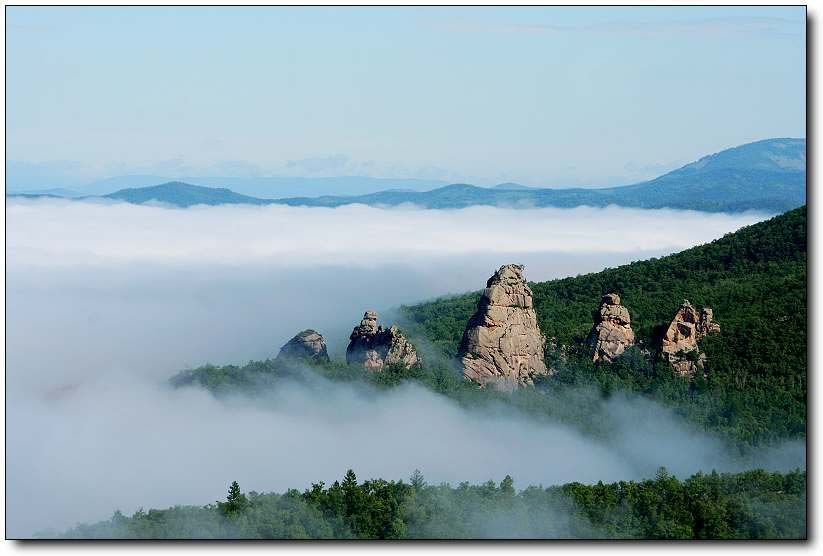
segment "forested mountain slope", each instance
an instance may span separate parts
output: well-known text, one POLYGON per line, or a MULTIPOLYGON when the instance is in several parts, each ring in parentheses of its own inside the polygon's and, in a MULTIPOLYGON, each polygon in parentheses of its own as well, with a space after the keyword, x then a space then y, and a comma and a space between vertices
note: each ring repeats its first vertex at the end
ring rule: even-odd
MULTIPOLYGON (((672 402, 687 405, 708 428, 732 429, 737 438, 745 442, 776 436, 795 437, 805 435, 807 354, 806 231, 806 207, 801 208, 735 232, 715 241, 670 256, 638 262, 597 273, 531 284, 540 327, 551 343, 569 352, 569 359, 579 369, 588 356, 582 344, 592 325, 593 315, 603 294, 616 291, 629 311, 640 345, 651 350, 649 369, 639 353, 629 353, 621 364, 597 368, 601 381, 646 392, 654 388, 655 377, 665 373, 661 364, 652 358, 657 342, 685 297, 696 306, 711 306, 722 331, 700 343, 709 360, 707 378, 698 377, 690 387, 688 398, 672 393, 662 394, 672 402), (642 373, 625 368, 641 366, 642 373)), ((403 307, 410 329, 423 336, 449 356, 455 355, 465 326, 479 299, 479 292, 403 307)), ((556 366, 569 366, 561 361, 556 366)))

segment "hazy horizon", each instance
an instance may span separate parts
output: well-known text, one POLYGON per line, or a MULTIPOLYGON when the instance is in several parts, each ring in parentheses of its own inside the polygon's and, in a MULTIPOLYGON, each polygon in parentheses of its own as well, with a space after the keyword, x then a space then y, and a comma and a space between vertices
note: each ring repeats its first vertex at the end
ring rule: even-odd
MULTIPOLYGON (((288 175, 284 174, 264 175, 182 175, 173 172, 169 175, 129 174, 98 177, 94 179, 84 179, 77 176, 51 174, 59 164, 49 163, 28 163, 17 161, 8 161, 6 167, 6 192, 62 192, 74 194, 100 195, 127 188, 144 187, 173 182, 180 182, 212 188, 228 188, 248 195, 269 198, 327 195, 353 195, 395 189, 404 189, 418 191, 428 191, 457 182, 417 177, 353 175, 288 175), (261 187, 274 188, 260 192, 261 187)), ((544 186, 517 182, 480 182, 470 184, 482 187, 493 187, 510 183, 535 188, 563 189, 568 188, 587 188, 594 189, 630 185, 634 183, 604 184, 584 184, 544 186)), ((696 160, 651 175, 647 178, 657 178, 696 160)), ((805 136, 793 138, 770 138, 752 142, 777 139, 806 140, 805 136)), ((706 153, 701 158, 718 153, 706 153)))

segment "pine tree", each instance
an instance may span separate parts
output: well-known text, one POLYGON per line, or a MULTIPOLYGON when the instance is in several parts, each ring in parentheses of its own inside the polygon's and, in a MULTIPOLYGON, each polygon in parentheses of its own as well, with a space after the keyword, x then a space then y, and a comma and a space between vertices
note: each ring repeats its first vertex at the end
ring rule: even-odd
POLYGON ((343 485, 344 490, 348 490, 350 491, 357 486, 357 479, 355 474, 353 470, 349 469, 346 474, 344 478, 343 485))
POLYGON ((505 495, 510 496, 514 496, 515 492, 513 485, 513 480, 510 475, 506 475, 500 485, 500 491, 505 495))
POLYGON ((218 502, 218 506, 224 515, 229 516, 235 515, 241 511, 246 507, 248 501, 245 495, 241 493, 238 482, 233 480, 228 490, 227 501, 224 503, 218 502))
POLYGON ((410 478, 410 482, 412 487, 416 490, 421 490, 426 484, 424 477, 422 473, 419 469, 415 469, 410 478))

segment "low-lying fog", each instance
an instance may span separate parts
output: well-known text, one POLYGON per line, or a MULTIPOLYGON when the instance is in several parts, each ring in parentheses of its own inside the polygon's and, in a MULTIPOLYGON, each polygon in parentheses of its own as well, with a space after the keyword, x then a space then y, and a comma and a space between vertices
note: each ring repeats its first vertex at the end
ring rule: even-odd
MULTIPOLYGON (((271 491, 335 480, 352 467, 360 477, 406 478, 418 467, 430 482, 499 479, 511 473, 517 485, 642 478, 663 464, 680 476, 702 469, 735 469, 744 464, 730 460, 715 440, 691 431, 663 408, 637 400, 613 399, 605 409, 622 432, 607 442, 591 440, 564 426, 540 424, 515 413, 490 417, 413 385, 375 396, 356 385, 286 383, 266 405, 217 400, 199 389, 169 390, 163 381, 180 369, 207 363, 238 363, 272 356, 295 332, 311 326, 326 335, 333 356, 342 356, 349 332, 369 307, 388 317, 399 304, 483 287, 488 276, 504 262, 524 262, 528 280, 543 280, 591 271, 694 246, 765 218, 757 214, 726 215, 664 210, 648 211, 614 208, 512 210, 485 207, 451 211, 364 208, 221 207, 188 209, 57 201, 7 201, 7 535, 26 536, 37 530, 108 518, 113 511, 184 504, 204 504, 224 497, 227 484, 236 479, 244 490, 271 491)), ((758 464, 781 468, 804 464, 802 444, 761 454, 758 464)))

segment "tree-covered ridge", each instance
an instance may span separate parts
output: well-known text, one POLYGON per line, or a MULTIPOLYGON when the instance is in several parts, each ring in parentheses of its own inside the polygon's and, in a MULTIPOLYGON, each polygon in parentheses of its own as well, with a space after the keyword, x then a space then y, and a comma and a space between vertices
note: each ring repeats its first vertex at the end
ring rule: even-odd
MULTIPOLYGON (((633 329, 641 340, 652 341, 655 326, 668 325, 683 299, 687 298, 697 305, 712 306, 720 323, 741 315, 745 318, 752 309, 776 307, 776 303, 785 302, 782 292, 765 290, 773 283, 790 282, 795 288, 789 293, 797 293, 795 280, 801 277, 803 316, 805 322, 806 208, 802 207, 766 221, 738 230, 708 244, 695 247, 669 256, 641 261, 595 273, 538 283, 530 282, 541 328, 547 336, 556 338, 559 343, 579 342, 588 333, 601 296, 606 293, 617 292, 631 313, 633 329), (740 303, 760 294, 751 306, 740 303)), ((456 354, 465 323, 475 310, 480 293, 476 292, 403 307, 404 313, 425 332, 427 338, 450 354, 456 354)))
MULTIPOLYGON (((549 381, 589 381, 593 376, 606 389, 626 389, 643 392, 677 407, 680 412, 712 430, 723 430, 747 445, 779 437, 796 437, 805 435, 807 348, 806 315, 806 211, 805 206, 746 228, 709 243, 666 257, 637 262, 601 272, 531 284, 540 328, 558 350, 547 355, 560 372, 549 381), (654 359, 654 349, 684 297, 697 306, 711 306, 722 331, 702 341, 700 347, 708 356, 708 377, 697 377, 689 387, 674 388, 666 378, 667 368, 654 359), (602 294, 617 292, 628 309, 640 348, 649 348, 649 354, 633 348, 619 365, 593 369, 583 344, 602 294)), ((465 325, 477 306, 479 292, 403 307, 410 330, 451 356, 455 356, 465 325)))
POLYGON ((376 479, 359 482, 351 469, 342 480, 327 486, 320 482, 302 492, 292 489, 284 493, 242 493, 236 482, 231 484, 226 501, 200 507, 178 506, 163 510, 139 510, 129 517, 117 511, 110 520, 90 525, 79 525, 63 534, 62 538, 105 538, 152 539, 187 538, 312 539, 442 539, 517 538, 626 539, 806 539, 806 473, 799 471, 783 474, 758 470, 735 474, 698 474, 681 481, 660 469, 655 479, 591 485, 573 483, 547 488, 532 486, 518 492, 508 475, 500 483, 427 485, 421 473, 415 472, 409 482, 376 479))

